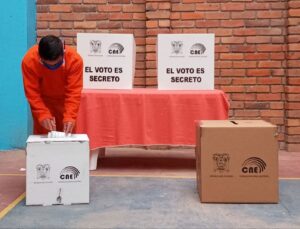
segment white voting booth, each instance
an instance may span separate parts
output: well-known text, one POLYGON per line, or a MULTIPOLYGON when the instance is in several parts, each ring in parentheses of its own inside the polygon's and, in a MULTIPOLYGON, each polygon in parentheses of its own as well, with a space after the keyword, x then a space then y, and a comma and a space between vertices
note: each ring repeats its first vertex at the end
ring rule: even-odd
POLYGON ((83 134, 74 134, 67 137, 58 137, 52 138, 45 135, 32 135, 27 139, 26 156, 26 205, 49 205, 62 204, 89 203, 89 140, 87 135, 83 134))
POLYGON ((132 34, 113 34, 91 33, 77 33, 77 51, 82 56, 84 64, 83 75, 83 87, 86 89, 133 89, 133 82, 135 71, 136 47, 134 38, 132 34))
POLYGON ((214 34, 159 34, 157 40, 157 55, 158 89, 167 90, 214 90, 214 34))

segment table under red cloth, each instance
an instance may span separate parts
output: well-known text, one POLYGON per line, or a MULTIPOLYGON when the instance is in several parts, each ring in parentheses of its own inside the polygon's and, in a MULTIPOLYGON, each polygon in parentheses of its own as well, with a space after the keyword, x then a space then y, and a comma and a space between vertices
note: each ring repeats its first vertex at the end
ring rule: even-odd
POLYGON ((195 120, 202 120, 227 119, 229 106, 226 96, 223 91, 217 90, 202 91, 160 90, 152 88, 137 88, 130 90, 83 90, 77 122, 77 133, 87 133, 90 140, 90 148, 94 149, 102 147, 126 145, 156 145, 160 144, 167 145, 195 145, 195 120))

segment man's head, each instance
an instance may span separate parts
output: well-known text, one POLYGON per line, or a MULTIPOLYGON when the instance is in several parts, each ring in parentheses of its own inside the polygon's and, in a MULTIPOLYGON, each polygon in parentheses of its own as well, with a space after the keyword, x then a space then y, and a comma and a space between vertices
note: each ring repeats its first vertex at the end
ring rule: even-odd
POLYGON ((61 40, 57 37, 52 35, 49 35, 44 37, 40 40, 38 49, 41 60, 44 65, 51 70, 54 70, 60 67, 63 63, 64 50, 64 46, 61 40))

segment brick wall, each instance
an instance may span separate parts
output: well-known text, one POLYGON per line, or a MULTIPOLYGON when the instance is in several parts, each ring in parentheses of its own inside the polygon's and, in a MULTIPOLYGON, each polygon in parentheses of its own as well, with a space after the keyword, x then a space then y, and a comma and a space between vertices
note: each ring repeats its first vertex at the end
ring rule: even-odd
POLYGON ((290 151, 300 151, 300 77, 299 79, 300 73, 300 0, 289 0, 288 5, 287 36, 287 74, 286 97, 286 148, 290 151))
POLYGON ((38 37, 51 33, 64 38, 68 44, 76 46, 76 32, 101 32, 134 33, 137 45, 137 60, 135 82, 135 87, 153 87, 157 86, 156 69, 156 34, 161 33, 215 33, 216 54, 215 69, 216 88, 224 90, 228 95, 231 105, 230 118, 247 119, 262 118, 278 125, 280 147, 293 151, 300 150, 300 82, 298 78, 300 71, 300 37, 299 27, 300 21, 300 1, 296 0, 37 0, 37 31, 38 37))

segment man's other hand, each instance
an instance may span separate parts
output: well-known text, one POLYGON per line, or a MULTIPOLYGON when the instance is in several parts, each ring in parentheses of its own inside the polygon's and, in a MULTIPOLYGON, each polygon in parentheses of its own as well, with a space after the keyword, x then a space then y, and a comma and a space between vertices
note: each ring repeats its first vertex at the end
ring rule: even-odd
POLYGON ((66 121, 68 122, 64 122, 64 130, 65 134, 71 134, 73 130, 75 123, 70 121, 66 121))
POLYGON ((55 131, 56 129, 56 125, 55 118, 47 118, 49 119, 44 119, 41 123, 42 126, 46 129, 51 131, 55 131))

